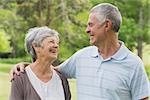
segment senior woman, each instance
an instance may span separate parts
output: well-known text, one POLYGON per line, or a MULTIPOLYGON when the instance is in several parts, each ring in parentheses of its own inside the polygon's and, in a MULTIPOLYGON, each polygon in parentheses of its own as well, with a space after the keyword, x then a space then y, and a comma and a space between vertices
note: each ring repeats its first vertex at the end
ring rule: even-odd
POLYGON ((38 27, 30 29, 26 36, 25 41, 25 47, 28 53, 32 56, 33 60, 33 63, 32 63, 25 68, 25 72, 20 75, 21 76, 16 76, 16 78, 12 81, 11 88, 10 100, 70 100, 71 98, 71 96, 67 79, 64 77, 58 72, 51 67, 53 62, 57 59, 58 53, 59 40, 58 33, 54 30, 51 29, 47 27, 38 27))

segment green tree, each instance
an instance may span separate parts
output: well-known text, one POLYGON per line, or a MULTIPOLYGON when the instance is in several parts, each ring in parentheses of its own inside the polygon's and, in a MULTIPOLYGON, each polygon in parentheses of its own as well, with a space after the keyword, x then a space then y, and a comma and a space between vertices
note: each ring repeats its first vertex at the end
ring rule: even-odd
POLYGON ((123 40, 126 44, 131 50, 137 49, 139 53, 139 56, 142 57, 141 54, 143 43, 149 43, 150 32, 149 25, 150 27, 149 14, 150 5, 149 0, 94 0, 2 0, 0 3, 2 5, 0 11, 0 19, 1 23, 0 28, 4 30, 6 32, 5 33, 9 34, 14 53, 14 54, 21 55, 25 55, 23 44, 24 44, 24 36, 28 29, 37 26, 49 26, 49 27, 57 30, 60 34, 61 40, 60 45, 60 54, 59 59, 62 61, 69 57, 70 56, 75 52, 81 48, 85 46, 89 45, 88 37, 89 36, 85 34, 85 30, 87 22, 89 11, 91 7, 99 3, 104 2, 109 2, 117 6, 120 10, 122 14, 123 18, 123 23, 120 32, 119 36, 121 40, 123 40))
POLYGON ((10 52, 11 50, 9 39, 9 35, 8 37, 3 31, 0 31, 0 52, 10 52))
POLYGON ((16 56, 24 53, 23 45, 24 39, 24 35, 25 23, 20 20, 22 19, 18 16, 16 16, 14 12, 9 10, 10 9, 0 9, 0 20, 1 24, 0 25, 0 29, 4 31, 10 38, 9 41, 10 39, 10 45, 12 48, 12 53, 14 57, 16 56))
POLYGON ((149 39, 150 41, 150 32, 149 34, 150 22, 149 24, 150 20, 150 1, 148 0, 126 0, 126 1, 119 3, 122 13, 123 11, 123 16, 127 17, 124 20, 124 24, 126 24, 126 30, 125 28, 123 29, 127 31, 125 31, 121 30, 122 33, 120 34, 126 34, 123 36, 121 36, 121 38, 125 37, 127 40, 127 38, 129 39, 125 42, 129 45, 129 47, 132 49, 130 50, 137 49, 138 53, 138 56, 142 58, 142 55, 143 43, 149 44, 150 43, 149 39), (130 20, 131 22, 128 21, 130 20), (128 31, 131 30, 130 32, 128 31))
POLYGON ((80 48, 87 45, 88 43, 87 35, 86 35, 84 30, 85 30, 86 23, 85 18, 86 16, 86 20, 88 15, 87 13, 87 8, 89 8, 89 6, 87 4, 86 0, 43 0, 26 0, 22 1, 19 0, 16 2, 17 6, 17 15, 21 16, 27 23, 29 28, 37 26, 48 26, 59 31, 61 39, 60 50, 60 56, 59 57, 61 61, 64 60, 70 56, 76 51, 80 48))

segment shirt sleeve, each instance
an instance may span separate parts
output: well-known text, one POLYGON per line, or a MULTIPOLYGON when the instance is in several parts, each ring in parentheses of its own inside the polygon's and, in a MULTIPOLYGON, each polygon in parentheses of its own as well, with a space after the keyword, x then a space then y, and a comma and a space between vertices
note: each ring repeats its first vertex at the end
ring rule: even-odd
POLYGON ((68 59, 60 65, 59 65, 60 67, 60 71, 65 77, 70 78, 76 78, 76 63, 77 57, 77 53, 75 54, 68 59))
POLYGON ((11 84, 11 88, 10 99, 8 100, 24 100, 23 91, 23 83, 22 79, 24 79, 20 76, 16 76, 14 80, 13 80, 11 84))
POLYGON ((144 67, 143 63, 139 63, 138 66, 137 66, 132 78, 131 85, 131 90, 132 100, 139 100, 143 98, 148 97, 150 96, 150 83, 148 77, 144 68, 144 67))

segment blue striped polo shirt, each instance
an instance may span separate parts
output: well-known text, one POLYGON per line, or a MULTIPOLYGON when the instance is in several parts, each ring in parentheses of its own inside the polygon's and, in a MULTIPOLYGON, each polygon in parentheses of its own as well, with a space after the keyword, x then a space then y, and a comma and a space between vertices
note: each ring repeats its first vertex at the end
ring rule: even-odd
POLYGON ((126 48, 123 42, 120 42, 121 46, 119 50, 112 56, 107 59, 103 59, 99 52, 98 53, 98 48, 94 46, 90 46, 82 49, 77 52, 67 60, 63 63, 60 66, 60 70, 66 77, 71 78, 76 78, 77 84, 77 99, 80 100, 138 100, 142 98, 146 97, 150 95, 149 81, 147 76, 142 62, 141 59, 126 48))

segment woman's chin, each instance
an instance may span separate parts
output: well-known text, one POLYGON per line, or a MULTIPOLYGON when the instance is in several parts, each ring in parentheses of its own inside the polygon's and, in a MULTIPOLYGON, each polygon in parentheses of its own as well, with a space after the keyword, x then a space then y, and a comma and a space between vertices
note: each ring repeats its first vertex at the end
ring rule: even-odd
POLYGON ((57 59, 57 56, 51 56, 50 59, 55 60, 57 59))

